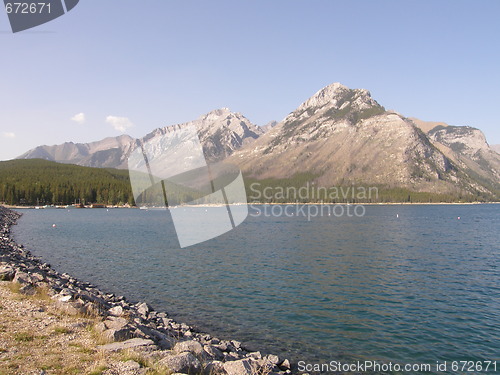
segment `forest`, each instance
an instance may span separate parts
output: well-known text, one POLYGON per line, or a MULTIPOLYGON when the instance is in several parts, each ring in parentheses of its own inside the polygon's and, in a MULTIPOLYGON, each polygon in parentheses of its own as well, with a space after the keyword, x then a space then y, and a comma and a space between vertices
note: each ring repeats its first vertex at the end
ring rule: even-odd
POLYGON ((26 160, 13 160, 0 162, 0 202, 11 205, 64 205, 76 203, 88 204, 99 203, 110 205, 133 204, 134 200, 129 180, 128 170, 106 169, 94 168, 53 162, 39 159, 28 159, 26 160))

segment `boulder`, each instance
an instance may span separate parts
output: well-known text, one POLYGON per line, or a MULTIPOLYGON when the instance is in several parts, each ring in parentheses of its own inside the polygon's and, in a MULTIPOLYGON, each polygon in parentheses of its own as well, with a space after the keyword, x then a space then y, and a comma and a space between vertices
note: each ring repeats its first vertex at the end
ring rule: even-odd
POLYGON ((203 357, 205 354, 205 352, 202 345, 197 341, 193 340, 189 340, 187 341, 183 341, 179 342, 175 345, 173 349, 176 353, 189 352, 193 354, 198 357, 203 357))
POLYGON ((214 346, 210 345, 206 345, 203 347, 204 351, 208 354, 208 356, 216 360, 220 361, 224 359, 224 353, 220 350, 214 346))
POLYGON ((0 265, 0 282, 1 280, 6 281, 12 281, 14 278, 16 273, 14 269, 9 265, 0 265))
POLYGON ((84 309, 82 304, 78 302, 68 302, 56 301, 55 306, 60 310, 65 313, 69 315, 75 315, 82 314, 84 313, 84 309))
POLYGON ((122 328, 117 330, 115 329, 108 329, 103 332, 103 335, 107 340, 112 341, 124 341, 130 339, 134 337, 133 331, 129 328, 122 328))
POLYGON ((123 307, 118 305, 108 310, 108 313, 113 316, 119 317, 123 315, 124 312, 123 307))
POLYGON ((226 374, 226 372, 224 368, 224 363, 220 361, 210 361, 205 364, 203 371, 203 375, 219 375, 226 374))
POLYGON ((104 345, 102 345, 98 346, 98 348, 103 350, 110 351, 119 351, 121 350, 134 348, 143 346, 154 345, 154 342, 151 340, 137 338, 133 338, 128 340, 120 342, 116 342, 104 345))
POLYGON ((288 359, 286 359, 279 365, 280 369, 285 370, 290 370, 291 368, 291 367, 290 363, 288 359))
POLYGON ((20 271, 17 271, 12 281, 15 282, 22 284, 30 284, 31 282, 31 280, 28 274, 24 272, 20 271))
POLYGON ((113 329, 118 330, 124 328, 128 323, 129 322, 125 319, 120 317, 108 317, 104 322, 104 323, 108 329, 113 329))
POLYGON ((147 316, 151 309, 150 308, 146 303, 142 303, 137 306, 137 312, 143 317, 147 317, 147 316))
POLYGON ((278 356, 273 354, 270 354, 265 357, 265 358, 268 362, 274 365, 278 365, 280 362, 280 360, 278 356))
POLYGON ((176 342, 176 340, 175 339, 171 337, 168 337, 159 341, 158 341, 157 345, 163 350, 170 350, 175 346, 176 342))
POLYGON ((252 358, 258 360, 258 359, 262 359, 262 356, 260 352, 258 351, 256 352, 252 352, 247 354, 247 357, 252 358))
POLYGON ((224 369, 228 375, 252 375, 255 371, 255 367, 250 359, 243 359, 241 360, 231 361, 224 363, 224 369))
POLYGON ((30 284, 25 284, 19 289, 19 293, 26 295, 32 296, 36 294, 36 290, 34 286, 30 284))
POLYGON ((200 372, 201 367, 201 363, 192 353, 188 352, 184 352, 179 354, 173 355, 169 355, 161 359, 158 363, 161 365, 165 366, 172 372, 179 372, 191 374, 200 372))

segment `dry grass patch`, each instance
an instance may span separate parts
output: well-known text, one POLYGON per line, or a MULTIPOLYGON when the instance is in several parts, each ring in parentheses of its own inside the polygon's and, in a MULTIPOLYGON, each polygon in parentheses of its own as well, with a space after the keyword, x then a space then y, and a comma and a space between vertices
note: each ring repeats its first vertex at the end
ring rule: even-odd
POLYGON ((97 333, 93 333, 93 327, 101 318, 85 316, 70 316, 58 309, 44 289, 37 289, 35 295, 27 296, 19 293, 20 285, 16 283, 6 282, 0 282, 0 298, 3 307, 0 311, 0 374, 19 375, 34 373, 40 373, 42 369, 53 375, 87 374, 100 374, 109 368, 109 363, 121 361, 121 353, 104 353, 95 348, 100 344, 96 339, 97 333))

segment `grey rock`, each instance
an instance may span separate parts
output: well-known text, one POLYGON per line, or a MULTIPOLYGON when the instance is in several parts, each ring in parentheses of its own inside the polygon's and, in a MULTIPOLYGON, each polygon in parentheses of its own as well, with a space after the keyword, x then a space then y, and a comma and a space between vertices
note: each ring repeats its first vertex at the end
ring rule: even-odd
POLYGON ((150 311, 151 310, 149 306, 145 303, 142 303, 137 306, 137 312, 142 316, 146 317, 150 311))
POLYGON ((104 332, 107 328, 105 324, 103 323, 105 322, 101 322, 97 323, 94 327, 94 330, 98 332, 104 332))
POLYGON ((278 365, 280 362, 280 360, 278 356, 273 354, 270 354, 265 357, 265 358, 267 361, 274 365, 278 365))
POLYGON ((122 306, 116 306, 108 310, 108 313, 113 316, 119 317, 123 315, 124 311, 122 306))
POLYGON ((28 284, 24 284, 19 290, 20 293, 25 295, 29 295, 32 296, 36 294, 36 289, 32 286, 34 285, 28 284))
POLYGON ((148 327, 143 325, 139 325, 138 328, 138 329, 146 335, 153 338, 157 340, 163 340, 168 338, 169 337, 168 335, 157 330, 153 328, 148 327))
POLYGON ((205 351, 210 357, 220 361, 220 360, 224 359, 224 353, 220 350, 214 346, 210 345, 205 345, 203 348, 205 351))
POLYGON ((291 368, 291 367, 290 363, 288 359, 286 359, 278 366, 283 370, 290 370, 291 368))
POLYGON ((24 272, 20 271, 17 271, 12 281, 15 282, 22 284, 27 284, 31 283, 31 280, 28 274, 24 272))
POLYGON ((176 355, 169 355, 161 359, 158 363, 167 367, 170 371, 174 372, 193 373, 197 373, 201 368, 201 363, 192 353, 188 352, 184 352, 176 355))
POLYGON ((65 313, 69 315, 75 315, 82 314, 84 313, 84 309, 82 304, 78 302, 68 302, 56 301, 55 306, 60 310, 65 313))
POLYGON ((102 314, 103 310, 100 306, 96 304, 91 302, 88 302, 83 305, 84 313, 90 316, 97 316, 102 314))
POLYGON ((193 340, 189 340, 187 341, 183 341, 179 342, 175 345, 173 349, 176 353, 189 352, 197 356, 197 357, 201 357, 205 355, 205 352, 202 345, 197 341, 193 340))
POLYGON ((16 273, 14 269, 9 265, 3 265, 1 266, 0 267, 0 280, 8 281, 12 281, 14 278, 16 273))
POLYGON ((125 318, 117 317, 107 317, 109 318, 104 321, 104 323, 108 329, 113 329, 118 330, 124 328, 128 323, 128 322, 125 318))
POLYGON ((160 340, 157 344, 160 348, 164 350, 168 350, 172 349, 175 345, 176 344, 176 340, 174 338, 168 337, 167 338, 160 340))
POLYGON ((230 352, 228 353, 224 353, 224 360, 227 361, 235 361, 241 359, 238 353, 234 352, 230 352))
POLYGON ((121 350, 134 348, 144 346, 154 345, 154 342, 152 340, 148 340, 137 338, 133 338, 128 340, 120 342, 116 342, 104 345, 101 345, 97 347, 100 349, 110 351, 119 351, 121 350))
POLYGON ((224 363, 224 369, 228 375, 251 375, 255 370, 255 366, 251 360, 249 359, 244 359, 240 360, 232 361, 224 363))
POLYGON ((262 359, 262 356, 260 352, 258 351, 256 352, 252 352, 247 354, 247 357, 252 358, 258 360, 258 359, 262 359))
POLYGON ((37 282, 41 282, 47 279, 45 277, 42 273, 38 272, 35 272, 30 275, 32 282, 36 283, 37 282))
POLYGON ((104 337, 108 340, 113 341, 123 341, 134 338, 134 336, 133 331, 129 328, 123 328, 118 330, 112 329, 108 329, 103 332, 104 337))
POLYGON ((224 363, 216 360, 217 361, 210 361, 205 364, 203 371, 203 375, 219 375, 226 374, 226 372, 224 368, 224 363))
POLYGON ((72 298, 72 296, 71 295, 57 294, 51 297, 51 298, 57 301, 62 302, 67 302, 71 300, 72 298))
POLYGON ((84 300, 95 303, 105 309, 109 309, 109 304, 105 299, 91 293, 88 291, 84 290, 78 293, 78 298, 82 298, 84 300))
POLYGON ((233 340, 232 339, 231 344, 235 347, 233 348, 240 349, 241 349, 241 342, 233 340))

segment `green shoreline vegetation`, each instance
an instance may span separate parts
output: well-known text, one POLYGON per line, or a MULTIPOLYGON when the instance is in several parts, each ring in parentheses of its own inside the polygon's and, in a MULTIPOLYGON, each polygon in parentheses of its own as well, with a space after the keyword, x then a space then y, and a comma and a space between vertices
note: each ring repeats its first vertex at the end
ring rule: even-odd
MULTIPOLYGON (((76 203, 114 205, 135 205, 134 199, 130 183, 128 170, 95 168, 59 163, 39 159, 0 161, 0 203, 12 206, 65 205, 76 203)), ((390 187, 381 185, 369 186, 362 184, 356 185, 350 184, 328 187, 315 186, 314 181, 318 176, 308 173, 302 173, 286 179, 268 179, 258 180, 245 176, 245 185, 248 203, 323 203, 327 204, 354 203, 469 203, 477 202, 485 203, 498 201, 493 197, 479 193, 475 194, 418 192, 399 187, 390 187)), ((179 194, 179 204, 188 202, 200 194, 177 187, 179 194)))

